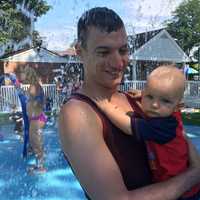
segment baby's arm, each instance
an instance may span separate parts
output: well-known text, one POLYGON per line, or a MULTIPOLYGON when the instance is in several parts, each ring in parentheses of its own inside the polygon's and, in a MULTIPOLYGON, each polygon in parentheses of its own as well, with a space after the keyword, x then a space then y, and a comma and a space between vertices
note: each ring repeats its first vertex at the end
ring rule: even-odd
POLYGON ((119 128, 125 133, 129 135, 132 135, 131 123, 131 119, 126 112, 121 109, 108 101, 107 99, 103 99, 99 100, 99 99, 95 101, 99 107, 107 116, 112 122, 114 124, 119 128))

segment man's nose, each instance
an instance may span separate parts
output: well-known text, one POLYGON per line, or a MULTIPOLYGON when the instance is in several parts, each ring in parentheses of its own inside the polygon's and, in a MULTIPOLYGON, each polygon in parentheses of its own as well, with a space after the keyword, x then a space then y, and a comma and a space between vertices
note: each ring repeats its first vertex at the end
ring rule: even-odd
POLYGON ((110 59, 110 63, 111 67, 116 69, 121 70, 125 67, 126 67, 126 62, 125 58, 121 55, 120 56, 119 52, 114 52, 116 53, 113 53, 112 57, 110 59))

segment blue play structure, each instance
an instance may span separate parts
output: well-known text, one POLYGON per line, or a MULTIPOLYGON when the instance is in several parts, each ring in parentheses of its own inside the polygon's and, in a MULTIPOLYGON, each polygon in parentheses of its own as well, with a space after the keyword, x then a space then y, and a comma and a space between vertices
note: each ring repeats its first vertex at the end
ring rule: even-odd
POLYGON ((13 85, 14 85, 17 92, 17 94, 19 98, 22 110, 22 113, 24 125, 24 140, 23 153, 23 157, 26 157, 27 155, 27 148, 29 137, 29 122, 26 108, 27 98, 26 94, 25 93, 20 87, 19 83, 15 74, 7 74, 0 76, 0 84, 1 86, 4 82, 5 77, 10 79, 13 85))

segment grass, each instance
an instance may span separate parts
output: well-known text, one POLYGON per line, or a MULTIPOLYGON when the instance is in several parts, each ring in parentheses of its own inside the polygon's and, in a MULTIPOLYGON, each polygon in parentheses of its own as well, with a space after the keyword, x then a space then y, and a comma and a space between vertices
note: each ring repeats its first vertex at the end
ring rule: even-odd
POLYGON ((0 113, 0 124, 10 123, 11 121, 9 119, 9 113, 0 113))
POLYGON ((193 125, 200 126, 200 112, 196 112, 198 113, 182 113, 183 121, 184 124, 189 125, 193 125))

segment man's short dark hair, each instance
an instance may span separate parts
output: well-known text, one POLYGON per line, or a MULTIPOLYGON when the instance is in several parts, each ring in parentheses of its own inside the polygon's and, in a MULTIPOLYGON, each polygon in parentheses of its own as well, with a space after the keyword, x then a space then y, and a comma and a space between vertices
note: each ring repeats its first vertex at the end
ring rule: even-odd
POLYGON ((100 31, 109 33, 113 31, 116 31, 125 26, 122 20, 117 13, 112 10, 105 7, 95 7, 85 12, 80 18, 78 22, 78 30, 77 36, 78 34, 78 43, 79 41, 82 47, 86 47, 88 27, 93 26, 99 29, 100 31))

